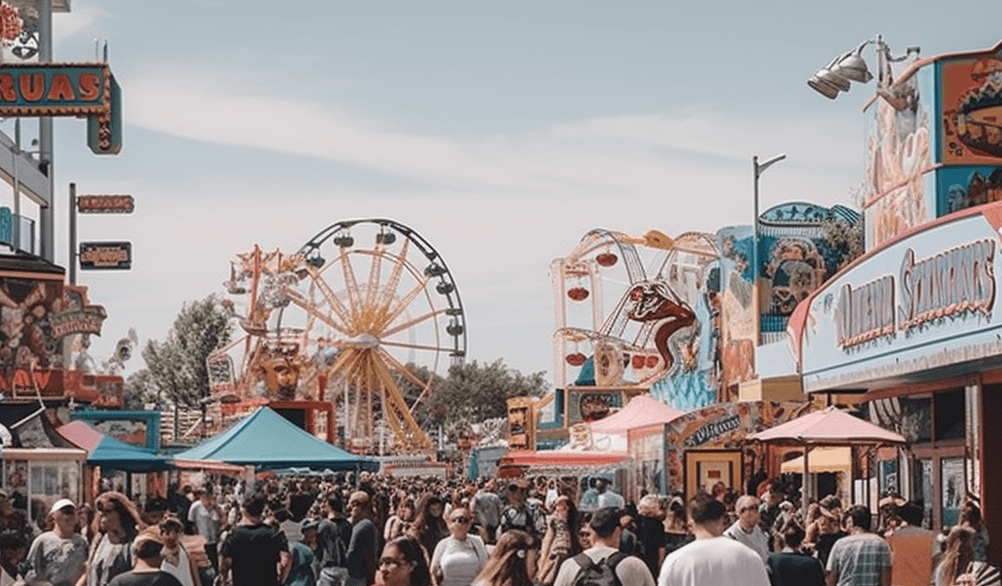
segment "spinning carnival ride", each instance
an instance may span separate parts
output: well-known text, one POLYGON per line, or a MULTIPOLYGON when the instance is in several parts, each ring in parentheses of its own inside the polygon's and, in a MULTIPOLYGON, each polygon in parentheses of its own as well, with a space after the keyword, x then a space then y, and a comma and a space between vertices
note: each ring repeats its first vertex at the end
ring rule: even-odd
POLYGON ((296 253, 264 252, 257 248, 232 260, 225 305, 234 313, 244 334, 208 359, 214 395, 225 403, 246 400, 316 400, 333 402, 346 437, 356 449, 371 451, 385 440, 383 431, 390 430, 388 450, 403 453, 431 450, 433 443, 414 418, 415 406, 430 395, 435 374, 443 374, 449 363, 462 363, 466 352, 465 314, 453 276, 436 250, 413 229, 389 219, 364 219, 336 222, 311 239, 296 253))
POLYGON ((718 252, 712 235, 688 232, 674 239, 653 229, 640 238, 608 230, 597 229, 588 232, 568 255, 551 263, 557 318, 554 340, 556 388, 564 388, 568 385, 593 385, 601 387, 631 386, 644 387, 667 375, 696 368, 701 350, 700 335, 713 328, 712 302, 706 300, 707 282, 719 279, 718 252))

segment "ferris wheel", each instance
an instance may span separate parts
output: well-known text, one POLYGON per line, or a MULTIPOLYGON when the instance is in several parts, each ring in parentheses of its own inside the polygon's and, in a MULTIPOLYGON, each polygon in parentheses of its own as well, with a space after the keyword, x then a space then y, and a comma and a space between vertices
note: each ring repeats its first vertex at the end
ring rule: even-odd
POLYGON ((712 235, 693 232, 685 233, 674 239, 656 230, 651 230, 639 237, 604 229, 596 229, 588 232, 566 256, 553 261, 551 268, 556 303, 557 321, 554 334, 555 386, 563 389, 569 384, 590 384, 600 386, 647 386, 663 376, 691 367, 698 351, 695 347, 700 328, 707 325, 698 308, 706 279, 710 278, 718 253, 712 235))
POLYGON ((414 417, 415 406, 430 396, 436 375, 442 375, 449 365, 462 363, 467 350, 465 314, 455 280, 439 253, 413 229, 392 220, 379 218, 341 221, 327 227, 292 254, 266 253, 257 248, 232 260, 230 280, 224 283, 229 294, 228 306, 237 318, 244 334, 210 358, 210 370, 215 376, 214 391, 246 398, 317 400, 333 402, 345 427, 345 435, 357 449, 373 451, 384 430, 390 430, 388 450, 405 453, 429 450, 433 444, 414 417), (226 384, 226 369, 232 370, 231 384, 226 384))

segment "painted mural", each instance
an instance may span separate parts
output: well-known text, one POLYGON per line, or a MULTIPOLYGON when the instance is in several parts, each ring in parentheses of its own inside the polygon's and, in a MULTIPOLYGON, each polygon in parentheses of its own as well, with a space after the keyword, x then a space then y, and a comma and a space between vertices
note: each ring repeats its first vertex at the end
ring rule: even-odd
POLYGON ((933 68, 924 68, 904 80, 900 80, 887 92, 887 97, 876 98, 870 108, 871 116, 867 121, 866 164, 864 195, 868 248, 878 245, 902 232, 931 219, 935 210, 922 178, 932 167, 933 163, 930 134, 931 102, 934 95, 933 68))
POLYGON ((968 208, 993 202, 1002 201, 1002 167, 964 167, 946 167, 938 170, 937 189, 939 194, 946 194, 939 200, 938 211, 940 216, 959 211, 968 208))
POLYGON ((22 277, 17 273, 0 273, 0 373, 6 381, 14 381, 16 373, 37 369, 61 368, 62 359, 59 338, 53 335, 51 316, 62 311, 62 274, 55 275, 51 278, 22 277))
POLYGON ((750 259, 752 255, 753 237, 751 226, 725 227, 717 233, 718 245, 721 251, 720 266, 721 284, 720 301, 722 317, 720 351, 721 355, 722 387, 724 391, 744 381, 753 379, 755 375, 755 351, 757 320, 755 316, 754 291, 750 259))
POLYGON ((801 416, 817 408, 811 403, 763 401, 745 401, 711 405, 685 414, 665 426, 664 443, 667 457, 668 485, 673 490, 683 489, 683 456, 686 451, 696 449, 742 449, 747 435, 765 430, 801 416))
POLYGON ((656 345, 665 357, 665 351, 678 358, 672 361, 665 375, 650 386, 650 395, 680 411, 685 411, 712 403, 717 401, 721 371, 720 349, 721 297, 721 269, 719 261, 715 259, 701 267, 701 279, 688 278, 688 292, 684 287, 684 279, 675 264, 669 271, 668 282, 673 290, 682 289, 690 300, 685 306, 686 311, 669 317, 669 337, 665 337, 664 351, 658 342, 659 335, 655 336, 656 345))
POLYGON ((987 165, 997 165, 1002 157, 1002 119, 999 115, 1002 110, 1002 48, 992 52, 944 61, 941 67, 941 80, 943 109, 941 119, 943 138, 942 161, 947 164, 987 165))
POLYGON ((860 218, 858 213, 842 206, 830 208, 804 203, 789 203, 771 208, 762 214, 758 238, 761 312, 761 339, 764 344, 785 340, 787 323, 796 306, 816 290, 842 266, 862 250, 862 242, 855 241, 851 228, 858 225, 860 218))

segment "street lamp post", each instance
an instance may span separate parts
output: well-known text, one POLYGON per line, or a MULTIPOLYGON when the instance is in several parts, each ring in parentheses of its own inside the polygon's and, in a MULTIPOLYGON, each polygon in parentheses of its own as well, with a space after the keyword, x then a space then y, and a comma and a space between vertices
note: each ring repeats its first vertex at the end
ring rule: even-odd
POLYGON ((758 256, 759 240, 759 179, 762 173, 772 165, 786 159, 786 154, 779 154, 760 163, 757 155, 753 157, 753 189, 754 213, 752 255, 752 271, 754 299, 754 309, 756 313, 756 327, 755 346, 759 345, 761 338, 761 332, 759 300, 759 260, 758 256))

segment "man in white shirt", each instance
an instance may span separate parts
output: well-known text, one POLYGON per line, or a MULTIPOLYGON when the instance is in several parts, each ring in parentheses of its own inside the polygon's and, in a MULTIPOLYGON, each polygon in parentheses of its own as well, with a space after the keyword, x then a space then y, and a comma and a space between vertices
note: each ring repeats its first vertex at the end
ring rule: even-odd
POLYGON ((759 554, 765 564, 769 556, 769 539, 760 526, 760 502, 756 497, 749 495, 742 495, 736 502, 735 508, 739 518, 728 528, 724 531, 724 535, 747 546, 759 554))
POLYGON ((599 477, 596 481, 596 490, 598 491, 597 504, 599 509, 608 507, 623 508, 625 504, 624 498, 608 488, 608 480, 599 477))
POLYGON ((661 568, 657 586, 697 586, 716 585, 769 586, 770 582, 761 558, 750 548, 723 535, 726 522, 727 511, 725 505, 704 492, 700 492, 688 503, 688 514, 695 540, 668 555, 661 568))
POLYGON ((566 560, 561 565, 553 586, 574 586, 585 567, 582 563, 605 564, 612 565, 620 584, 627 586, 655 586, 653 578, 645 563, 639 557, 622 555, 618 550, 621 533, 619 521, 619 508, 604 508, 595 512, 588 525, 592 545, 582 553, 566 560))

